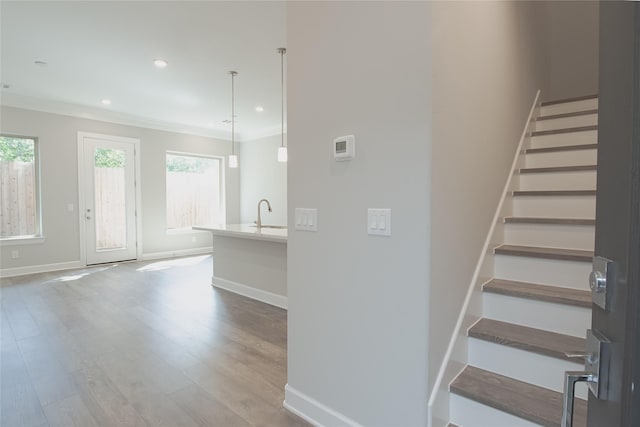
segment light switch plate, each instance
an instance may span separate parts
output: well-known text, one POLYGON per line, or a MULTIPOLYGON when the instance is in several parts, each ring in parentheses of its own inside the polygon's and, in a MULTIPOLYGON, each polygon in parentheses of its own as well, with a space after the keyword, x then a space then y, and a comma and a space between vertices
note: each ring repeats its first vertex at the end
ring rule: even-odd
POLYGON ((313 208, 295 208, 295 230, 317 232, 317 209, 313 208))
POLYGON ((368 234, 370 235, 391 236, 391 209, 377 209, 369 208, 368 211, 367 226, 368 234))

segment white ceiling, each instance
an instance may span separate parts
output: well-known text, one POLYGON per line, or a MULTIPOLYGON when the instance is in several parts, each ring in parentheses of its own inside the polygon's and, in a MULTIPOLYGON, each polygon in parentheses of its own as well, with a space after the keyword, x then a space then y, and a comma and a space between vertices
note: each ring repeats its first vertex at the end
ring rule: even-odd
POLYGON ((280 56, 276 48, 285 47, 285 6, 283 2, 208 1, 204 2, 174 1, 101 1, 39 2, 2 0, 0 4, 1 42, 0 80, 11 88, 1 90, 2 104, 124 123, 230 139, 230 125, 222 122, 231 118, 231 78, 227 71, 236 70, 236 138, 245 140, 279 133, 281 124, 280 75, 280 56), (170 64, 164 69, 155 68, 152 61, 157 58, 166 59, 170 64), (99 102, 106 97, 113 103, 107 107, 99 102), (260 114, 254 110, 259 104, 266 110, 260 114), (45 61, 47 66, 37 66, 33 61, 45 61))

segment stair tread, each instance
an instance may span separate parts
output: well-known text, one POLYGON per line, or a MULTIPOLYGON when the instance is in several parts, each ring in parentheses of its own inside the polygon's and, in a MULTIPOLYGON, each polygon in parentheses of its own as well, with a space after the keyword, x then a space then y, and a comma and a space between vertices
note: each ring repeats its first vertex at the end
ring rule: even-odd
POLYGON ((547 106, 565 103, 594 99, 598 99, 598 94, 592 94, 590 95, 584 95, 584 96, 568 98, 541 102, 541 106, 547 106))
POLYGON ((507 223, 539 224, 567 225, 582 225, 595 226, 595 219, 579 218, 562 218, 540 217, 505 217, 503 222, 507 223))
POLYGON ((593 251, 561 248, 539 247, 502 244, 494 249, 495 254, 511 255, 560 260, 591 262, 594 254, 593 251))
POLYGON ((521 190, 517 191, 513 191, 513 196, 596 196, 596 190, 528 190, 524 191, 521 190))
POLYGON ((579 150, 597 149, 597 144, 580 144, 578 145, 567 145, 551 147, 535 148, 529 148, 524 150, 525 154, 545 153, 550 152, 570 151, 579 150))
POLYGON ((547 167, 527 168, 523 168, 519 169, 519 174, 536 173, 564 172, 587 171, 597 171, 597 165, 575 165, 573 166, 563 166, 547 167))
MULTIPOLYGON (((557 392, 533 385, 471 366, 467 366, 450 385, 450 390, 454 393, 546 427, 560 427, 562 414, 562 394, 557 392)), ((575 399, 574 408, 574 426, 586 426, 587 402, 581 399, 575 399)))
POLYGON ((468 332, 469 336, 502 345, 577 363, 584 363, 584 358, 569 358, 566 353, 573 354, 584 352, 586 347, 586 339, 558 333, 485 318, 481 318, 478 322, 471 327, 468 332))
POLYGON ((493 279, 482 286, 484 292, 486 292, 510 296, 568 305, 587 308, 591 308, 592 302, 591 292, 584 290, 546 285, 500 279, 493 279))
POLYGON ((541 136, 554 135, 559 134, 580 132, 591 131, 598 129, 598 125, 591 125, 589 126, 583 126, 567 128, 555 129, 551 130, 535 131, 531 133, 531 137, 541 136))
POLYGON ((536 121, 541 121, 557 119, 573 117, 581 116, 586 115, 597 114, 599 109, 592 109, 590 110, 586 110, 559 114, 540 116, 536 118, 536 121))

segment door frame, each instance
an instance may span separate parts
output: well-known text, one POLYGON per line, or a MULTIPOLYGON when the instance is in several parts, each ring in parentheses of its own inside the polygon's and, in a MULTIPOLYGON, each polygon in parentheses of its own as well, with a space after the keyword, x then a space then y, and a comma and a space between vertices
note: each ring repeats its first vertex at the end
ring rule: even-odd
POLYGON ((136 236, 136 260, 140 260, 142 256, 141 204, 141 192, 140 153, 140 139, 134 138, 80 131, 77 133, 78 157, 78 226, 79 232, 80 262, 83 266, 87 266, 86 228, 84 216, 86 204, 84 188, 86 175, 85 171, 84 152, 84 139, 89 138, 100 139, 115 142, 128 143, 134 145, 134 175, 135 179, 134 186, 134 194, 136 206, 135 208, 136 236))

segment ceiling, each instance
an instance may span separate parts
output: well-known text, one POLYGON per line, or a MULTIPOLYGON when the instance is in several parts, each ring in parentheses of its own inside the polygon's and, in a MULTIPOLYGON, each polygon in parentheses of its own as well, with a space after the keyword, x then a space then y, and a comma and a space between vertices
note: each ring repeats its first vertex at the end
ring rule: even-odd
POLYGON ((222 121, 231 119, 231 70, 236 70, 236 139, 246 140, 280 133, 281 120, 280 47, 285 47, 285 2, 201 1, 99 1, 41 2, 4 0, 0 2, 1 48, 0 80, 9 87, 1 90, 1 104, 135 125, 230 139, 231 125, 222 121), (169 61, 166 68, 158 69, 152 63, 157 57, 169 61), (111 99, 111 105, 101 105, 101 99, 111 99), (262 113, 255 111, 259 105, 265 109, 262 113), (34 61, 42 61, 47 65, 37 65, 34 61))

